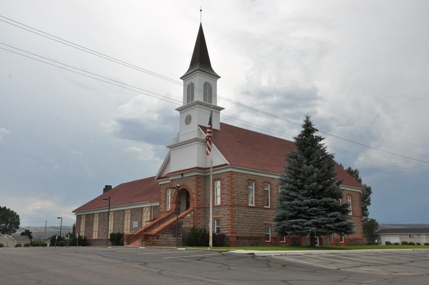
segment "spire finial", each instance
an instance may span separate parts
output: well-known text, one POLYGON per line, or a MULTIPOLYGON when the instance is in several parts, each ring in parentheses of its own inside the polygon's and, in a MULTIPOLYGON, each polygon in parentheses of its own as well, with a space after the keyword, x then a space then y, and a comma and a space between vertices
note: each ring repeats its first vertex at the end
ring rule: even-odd
POLYGON ((200 22, 202 25, 202 6, 200 6, 200 22))

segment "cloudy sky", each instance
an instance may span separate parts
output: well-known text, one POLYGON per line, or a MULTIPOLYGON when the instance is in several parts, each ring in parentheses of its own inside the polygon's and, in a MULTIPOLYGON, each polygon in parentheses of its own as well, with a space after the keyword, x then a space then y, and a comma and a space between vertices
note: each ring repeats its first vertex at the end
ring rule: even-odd
POLYGON ((103 187, 155 175, 179 126, 177 107, 181 106, 182 90, 180 78, 188 68, 200 21, 200 4, 203 9, 202 21, 213 68, 222 77, 218 82, 218 104, 225 108, 220 118, 223 122, 291 140, 298 134, 305 114, 310 114, 338 163, 358 169, 365 184, 372 186, 373 192, 369 215, 382 223, 429 223, 429 93, 429 30, 429 1, 243 1, 41 1, 0 1, 0 205, 13 209, 21 216, 21 226, 59 225, 58 216, 63 216, 63 225, 73 225, 74 217, 71 211, 102 193, 103 187))

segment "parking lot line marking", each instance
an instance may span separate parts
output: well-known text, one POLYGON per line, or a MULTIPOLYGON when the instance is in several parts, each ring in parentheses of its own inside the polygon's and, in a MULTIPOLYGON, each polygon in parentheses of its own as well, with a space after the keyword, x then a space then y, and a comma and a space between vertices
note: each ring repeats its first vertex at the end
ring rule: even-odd
POLYGON ((338 259, 336 260, 329 258, 325 258, 318 256, 308 256, 315 259, 317 259, 324 260, 333 262, 338 263, 344 264, 348 264, 352 265, 356 263, 342 261, 342 260, 339 261, 338 259))
POLYGON ((214 253, 208 254, 203 254, 193 255, 185 256, 169 257, 164 257, 161 259, 170 259, 185 258, 189 258, 203 256, 219 255, 219 253, 218 252, 214 253))
POLYGON ((339 258, 346 259, 354 261, 367 263, 371 263, 383 265, 389 264, 388 263, 384 263, 375 261, 371 261, 367 259, 363 259, 355 257, 351 257, 340 255, 338 255, 339 258))
POLYGON ((320 267, 328 269, 337 270, 338 270, 338 267, 335 267, 324 265, 319 264, 305 261, 299 260, 297 259, 287 258, 283 256, 275 256, 278 258, 292 262, 300 263, 310 265, 317 267, 320 267))
POLYGON ((166 254, 179 253, 183 253, 183 251, 174 250, 174 251, 157 252, 143 252, 136 254, 139 255, 155 255, 153 254, 158 255, 166 254))

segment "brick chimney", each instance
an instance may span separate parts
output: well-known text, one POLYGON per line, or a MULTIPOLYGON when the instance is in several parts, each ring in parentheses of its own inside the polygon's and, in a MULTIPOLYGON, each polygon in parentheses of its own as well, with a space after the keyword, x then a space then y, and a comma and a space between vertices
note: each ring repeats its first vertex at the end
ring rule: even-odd
POLYGON ((103 188, 103 193, 105 193, 112 189, 112 186, 110 185, 105 185, 104 190, 103 188))

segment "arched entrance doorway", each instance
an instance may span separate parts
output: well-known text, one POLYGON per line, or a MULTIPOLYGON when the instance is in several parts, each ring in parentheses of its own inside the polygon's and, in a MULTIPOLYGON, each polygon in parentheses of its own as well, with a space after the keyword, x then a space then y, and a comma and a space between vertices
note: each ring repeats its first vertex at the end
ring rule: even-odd
POLYGON ((181 189, 180 191, 179 189, 179 212, 181 213, 189 209, 190 207, 190 196, 189 192, 185 189, 181 189))

